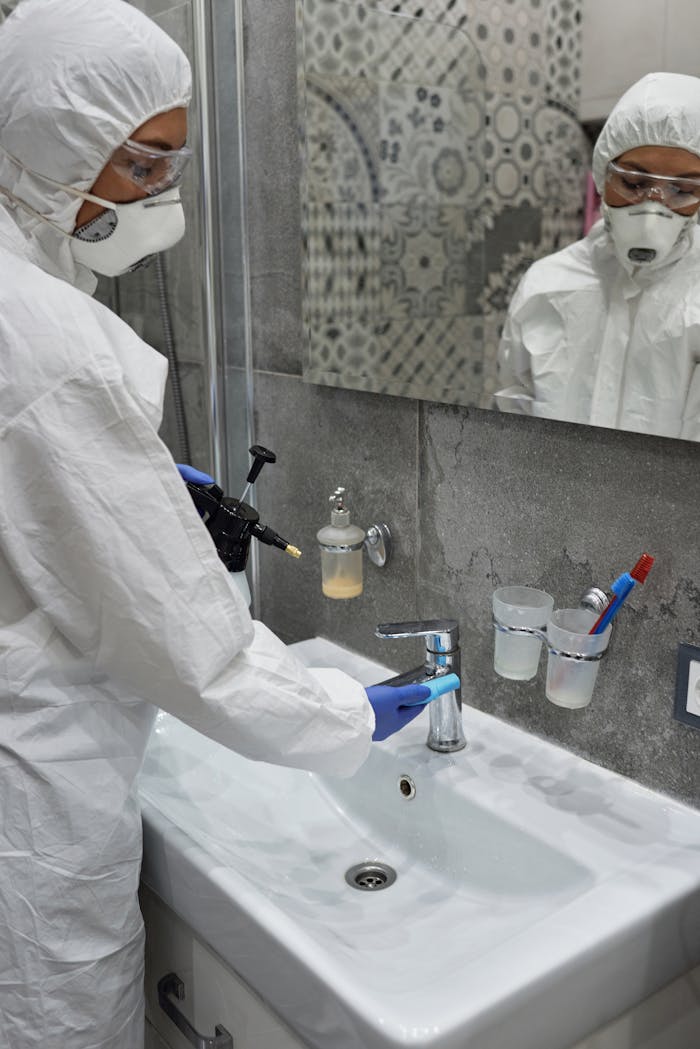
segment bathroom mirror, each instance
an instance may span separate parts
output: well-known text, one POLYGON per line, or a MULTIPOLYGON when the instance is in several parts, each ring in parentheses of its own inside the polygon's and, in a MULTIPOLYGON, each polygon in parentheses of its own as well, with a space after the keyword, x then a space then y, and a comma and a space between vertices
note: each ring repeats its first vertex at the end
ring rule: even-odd
POLYGON ((498 349, 509 300, 531 262, 578 240, 584 233, 587 182, 594 134, 623 90, 651 68, 680 68, 646 53, 653 37, 664 39, 664 25, 641 28, 626 8, 612 16, 599 0, 373 0, 297 0, 299 99, 302 172, 304 379, 312 383, 496 409, 498 349), (626 35, 629 57, 615 46, 615 33, 626 35))

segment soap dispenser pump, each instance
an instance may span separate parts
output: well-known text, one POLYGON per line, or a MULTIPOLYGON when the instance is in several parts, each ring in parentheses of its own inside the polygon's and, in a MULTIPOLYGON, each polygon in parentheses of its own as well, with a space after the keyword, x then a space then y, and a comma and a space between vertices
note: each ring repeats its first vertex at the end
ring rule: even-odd
POLYGON ((366 537, 364 529, 350 523, 350 513, 345 504, 346 489, 339 486, 329 500, 332 506, 331 513, 331 524, 320 529, 317 534, 321 552, 322 590, 324 595, 333 599, 348 599, 361 595, 363 587, 363 545, 366 537))

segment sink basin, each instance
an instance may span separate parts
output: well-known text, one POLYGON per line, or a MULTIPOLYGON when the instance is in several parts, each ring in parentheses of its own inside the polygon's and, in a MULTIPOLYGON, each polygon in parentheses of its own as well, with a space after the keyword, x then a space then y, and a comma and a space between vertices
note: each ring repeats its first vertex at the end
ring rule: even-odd
MULTIPOLYGON (((464 707, 467 750, 445 756, 426 749, 427 712, 398 735, 375 747, 355 777, 343 780, 251 762, 221 747, 165 714, 158 717, 140 782, 144 824, 144 879, 309 1045, 323 1049, 566 1049, 700 961, 700 813, 481 712, 464 707), (369 892, 347 883, 346 871, 371 860, 397 872, 394 884, 369 892)), ((367 685, 390 676, 393 671, 319 638, 292 646, 307 665, 339 666, 367 685)))

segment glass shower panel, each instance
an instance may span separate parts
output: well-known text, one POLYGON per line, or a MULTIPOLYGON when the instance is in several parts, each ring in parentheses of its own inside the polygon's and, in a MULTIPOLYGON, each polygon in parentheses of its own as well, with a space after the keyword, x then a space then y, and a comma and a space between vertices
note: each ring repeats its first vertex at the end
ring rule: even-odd
POLYGON ((243 14, 241 0, 220 0, 211 6, 212 45, 214 84, 214 123, 216 130, 216 150, 214 179, 217 190, 217 221, 220 232, 219 247, 219 295, 221 315, 225 401, 225 434, 228 470, 228 491, 236 498, 242 493, 250 464, 249 448, 253 442, 252 427, 252 346, 248 260, 248 251, 244 109, 243 14))
MULTIPOLYGON (((181 186, 181 195, 186 214, 187 232, 180 243, 146 267, 113 280, 101 279, 97 294, 148 342, 169 358, 170 370, 161 435, 176 459, 188 458, 192 464, 203 470, 211 469, 209 412, 207 406, 207 373, 201 280, 199 276, 203 270, 202 225, 199 204, 201 192, 201 165, 194 161, 188 168, 181 186), (181 418, 184 414, 184 434, 181 418)), ((160 0, 141 0, 133 5, 147 14, 180 45, 194 65, 192 5, 188 0, 177 5, 160 0)), ((196 91, 197 79, 194 75, 195 92, 189 114, 188 143, 198 157, 201 150, 199 98, 196 91)))
POLYGON ((301 129, 305 348, 302 375, 309 382, 458 403, 477 404, 482 388, 483 318, 479 300, 484 284, 484 241, 481 208, 484 191, 484 92, 478 52, 467 34, 453 26, 393 13, 349 0, 298 0, 300 125, 301 129))
MULTIPOLYGON (((100 278, 96 297, 122 317, 142 338, 169 358, 170 370, 161 435, 177 461, 185 461, 214 475, 227 493, 240 495, 250 463, 252 370, 250 347, 242 103, 242 0, 134 0, 133 5, 151 18, 184 49, 193 68, 193 96, 189 111, 188 144, 195 154, 180 187, 188 227, 183 240, 148 266, 116 279, 100 278)), ((17 0, 0 0, 0 25, 16 6, 17 0)))
MULTIPOLYGON (((198 277, 203 268, 202 223, 199 202, 201 198, 201 166, 196 163, 190 165, 180 190, 187 218, 187 232, 183 241, 160 258, 160 267, 154 264, 117 279, 100 278, 96 296, 129 323, 144 340, 170 358, 170 375, 161 435, 176 458, 185 458, 203 469, 209 469, 211 439, 208 400, 208 372, 205 355, 205 340, 201 283, 198 277), (185 437, 181 419, 183 412, 185 437)), ((134 6, 148 15, 179 44, 194 64, 192 0, 175 3, 170 0, 132 0, 134 6)), ((200 111, 195 78, 195 93, 189 115, 189 142, 196 154, 200 154, 200 111)), ((0 24, 14 9, 18 0, 0 0, 0 24)))
POLYGON ((226 491, 236 496, 242 489, 249 462, 247 311, 243 202, 242 144, 239 97, 240 52, 238 0, 223 0, 212 6, 205 0, 188 0, 175 4, 166 0, 134 0, 136 5, 175 39, 189 57, 193 70, 193 97, 189 112, 188 144, 195 154, 180 188, 188 226, 184 239, 150 266, 112 281, 102 280, 99 295, 149 343, 169 357, 170 375, 161 435, 175 457, 215 474, 226 491))

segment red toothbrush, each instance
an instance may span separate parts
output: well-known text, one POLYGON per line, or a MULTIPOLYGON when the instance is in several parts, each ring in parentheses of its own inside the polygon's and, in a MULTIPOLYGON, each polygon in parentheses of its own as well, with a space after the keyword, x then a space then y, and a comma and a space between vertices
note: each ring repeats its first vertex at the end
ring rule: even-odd
POLYGON ((654 557, 647 553, 643 553, 632 570, 621 575, 610 585, 613 596, 610 602, 590 629, 589 634, 595 634, 600 633, 604 630, 615 615, 626 598, 635 585, 644 583, 654 562, 654 557))

